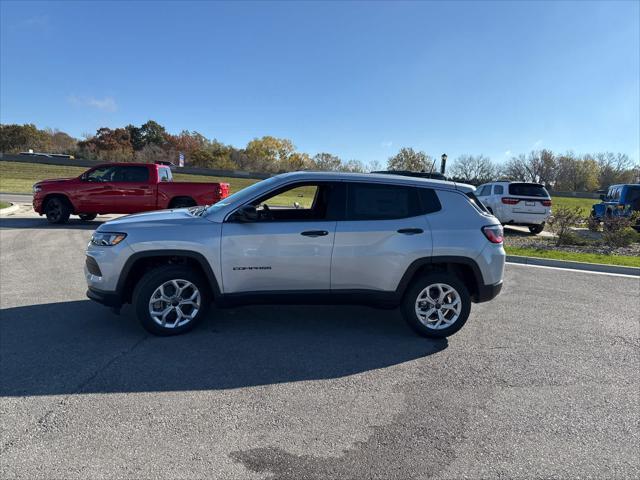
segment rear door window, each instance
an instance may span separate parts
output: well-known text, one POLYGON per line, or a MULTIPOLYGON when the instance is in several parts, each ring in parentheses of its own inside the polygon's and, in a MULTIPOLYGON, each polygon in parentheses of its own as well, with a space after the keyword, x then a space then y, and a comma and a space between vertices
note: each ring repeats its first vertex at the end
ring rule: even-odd
POLYGON ((420 215, 420 202, 419 189, 405 186, 358 183, 349 183, 348 187, 346 220, 384 220, 405 218, 420 215))
POLYGON ((504 193, 504 189, 502 185, 495 185, 494 188, 493 193, 496 195, 501 195, 504 193))
POLYGON ((509 185, 509 194, 516 196, 541 197, 549 198, 549 194, 545 188, 541 185, 537 184, 525 183, 513 183, 509 185))
POLYGON ((149 169, 144 166, 118 166, 114 168, 112 179, 113 182, 140 182, 144 183, 148 182, 149 178, 149 169))

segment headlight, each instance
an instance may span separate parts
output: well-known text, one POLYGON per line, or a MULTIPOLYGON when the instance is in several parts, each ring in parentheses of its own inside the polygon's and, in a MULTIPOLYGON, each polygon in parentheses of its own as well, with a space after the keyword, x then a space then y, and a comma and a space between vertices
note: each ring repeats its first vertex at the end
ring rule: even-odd
POLYGON ((125 233, 107 232, 94 232, 91 238, 91 244, 98 246, 114 246, 118 244, 125 239, 127 235, 125 233))
POLYGON ((35 184, 33 186, 33 193, 37 193, 41 191, 42 189, 41 185, 35 184))

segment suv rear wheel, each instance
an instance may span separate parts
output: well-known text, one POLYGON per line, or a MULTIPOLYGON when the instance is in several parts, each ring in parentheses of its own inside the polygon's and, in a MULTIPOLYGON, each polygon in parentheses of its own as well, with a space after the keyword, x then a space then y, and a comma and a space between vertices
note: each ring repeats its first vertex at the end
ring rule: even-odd
POLYGON ((540 233, 544 230, 545 223, 543 222, 542 224, 538 225, 533 225, 529 226, 529 230, 532 234, 536 235, 540 233))
POLYGON ((146 330, 154 334, 163 336, 180 334, 192 329, 205 315, 210 301, 209 289, 206 282, 198 273, 187 267, 177 266, 162 266, 147 272, 138 283, 134 292, 133 301, 138 318, 146 330))
POLYGON ((406 320, 413 329, 421 335, 432 338, 443 338, 452 335, 462 328, 470 313, 471 299, 467 288, 459 278, 451 274, 443 272, 428 274, 415 280, 406 293, 402 305, 403 314, 406 320))

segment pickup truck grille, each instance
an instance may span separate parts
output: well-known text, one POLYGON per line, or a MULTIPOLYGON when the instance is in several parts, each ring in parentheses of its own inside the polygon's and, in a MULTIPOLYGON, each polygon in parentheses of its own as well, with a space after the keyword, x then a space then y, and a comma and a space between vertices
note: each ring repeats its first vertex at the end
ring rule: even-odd
POLYGON ((86 260, 86 266, 89 273, 93 275, 101 277, 102 273, 95 259, 87 255, 86 260))

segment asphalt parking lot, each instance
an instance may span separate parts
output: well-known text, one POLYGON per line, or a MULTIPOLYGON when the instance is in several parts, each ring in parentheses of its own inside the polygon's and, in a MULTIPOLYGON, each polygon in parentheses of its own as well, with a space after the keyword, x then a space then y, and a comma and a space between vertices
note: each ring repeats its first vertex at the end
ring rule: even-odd
POLYGON ((356 307, 298 306, 256 306, 212 311, 206 321, 189 335, 164 339, 148 336, 125 308, 120 317, 85 298, 84 247, 100 220, 83 224, 76 219, 64 227, 52 227, 25 207, 17 214, 0 218, 0 477, 5 478, 395 478, 640 478, 640 279, 513 265, 507 265, 504 291, 495 301, 473 306, 471 318, 461 332, 446 341, 431 341, 415 336, 396 311, 356 307))

